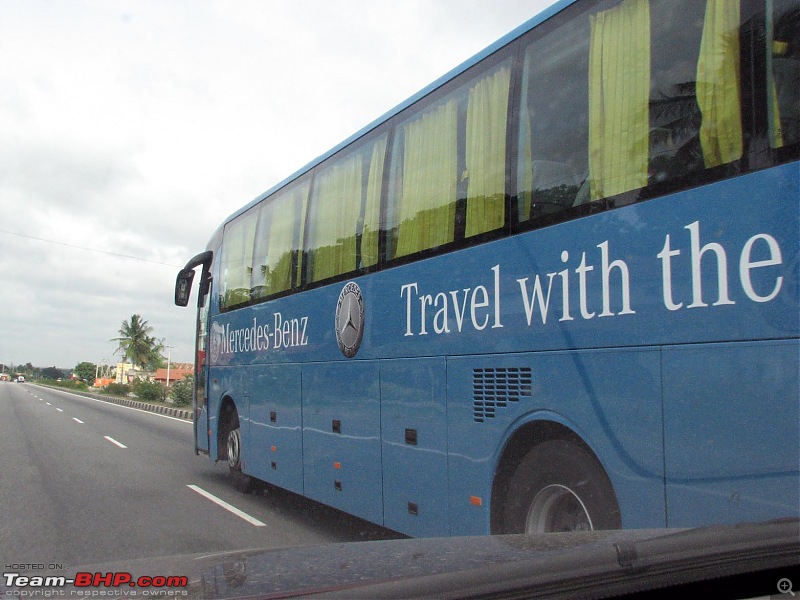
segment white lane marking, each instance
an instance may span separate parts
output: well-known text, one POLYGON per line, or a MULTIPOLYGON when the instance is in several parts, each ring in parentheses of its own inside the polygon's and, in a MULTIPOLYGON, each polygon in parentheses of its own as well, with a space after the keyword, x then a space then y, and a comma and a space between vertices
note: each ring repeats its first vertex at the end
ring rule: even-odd
POLYGON ((231 512, 237 516, 257 527, 262 527, 266 526, 264 523, 233 506, 201 488, 192 484, 187 484, 188 487, 197 493, 203 496, 225 509, 231 512))
POLYGON ((123 449, 127 448, 128 447, 118 441, 109 436, 104 436, 105 439, 123 449))
POLYGON ((51 403, 47 402, 45 403, 49 406, 52 406, 51 403))
POLYGON ((77 423, 84 424, 84 422, 77 418, 73 417, 73 420, 77 422, 77 423))
POLYGON ((62 412, 63 412, 63 409, 59 408, 56 408, 57 411, 62 412))

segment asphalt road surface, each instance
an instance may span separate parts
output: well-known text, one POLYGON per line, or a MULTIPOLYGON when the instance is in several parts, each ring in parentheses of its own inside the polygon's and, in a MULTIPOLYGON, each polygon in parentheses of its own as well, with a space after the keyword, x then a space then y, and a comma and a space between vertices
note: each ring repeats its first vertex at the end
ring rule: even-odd
POLYGON ((29 384, 2 382, 0 388, 0 556, 3 564, 57 564, 61 569, 135 559, 245 549, 269 548, 402 537, 389 531, 287 492, 265 486, 249 496, 236 492, 227 481, 227 466, 194 454, 192 426, 189 422, 29 384))

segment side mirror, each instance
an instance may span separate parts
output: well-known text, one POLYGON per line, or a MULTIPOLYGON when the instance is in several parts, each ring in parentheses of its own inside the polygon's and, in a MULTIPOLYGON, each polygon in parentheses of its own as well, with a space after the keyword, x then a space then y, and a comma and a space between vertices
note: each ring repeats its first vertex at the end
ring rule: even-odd
POLYGON ((194 269, 189 269, 185 268, 179 272, 176 281, 174 302, 177 306, 186 307, 189 301, 193 279, 195 274, 194 269))
POLYGON ((175 305, 183 307, 187 306, 190 297, 191 287, 195 273, 194 269, 202 264, 204 269, 201 281, 201 302, 207 292, 210 278, 209 267, 213 258, 213 252, 208 250, 192 258, 179 273, 176 280, 175 293, 175 305))

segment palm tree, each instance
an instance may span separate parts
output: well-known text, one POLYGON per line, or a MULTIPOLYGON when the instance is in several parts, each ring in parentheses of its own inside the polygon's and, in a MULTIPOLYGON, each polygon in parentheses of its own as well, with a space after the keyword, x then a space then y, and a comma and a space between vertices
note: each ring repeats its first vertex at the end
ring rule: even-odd
POLYGON ((154 337, 149 335, 152 331, 152 327, 137 314, 133 314, 129 320, 124 320, 118 332, 120 336, 111 340, 119 342, 118 352, 122 353, 124 359, 129 359, 134 366, 145 367, 152 359, 154 354, 159 352, 161 345, 154 337))

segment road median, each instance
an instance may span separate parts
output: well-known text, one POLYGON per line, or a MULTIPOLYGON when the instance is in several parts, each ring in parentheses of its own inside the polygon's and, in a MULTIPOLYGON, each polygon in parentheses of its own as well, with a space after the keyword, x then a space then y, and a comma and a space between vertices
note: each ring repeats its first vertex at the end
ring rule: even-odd
POLYGON ((66 388, 38 383, 40 385, 53 389, 65 391, 86 397, 111 403, 165 415, 189 421, 192 420, 191 410, 187 408, 180 408, 161 403, 149 402, 143 401, 136 398, 115 396, 88 391, 66 388))

